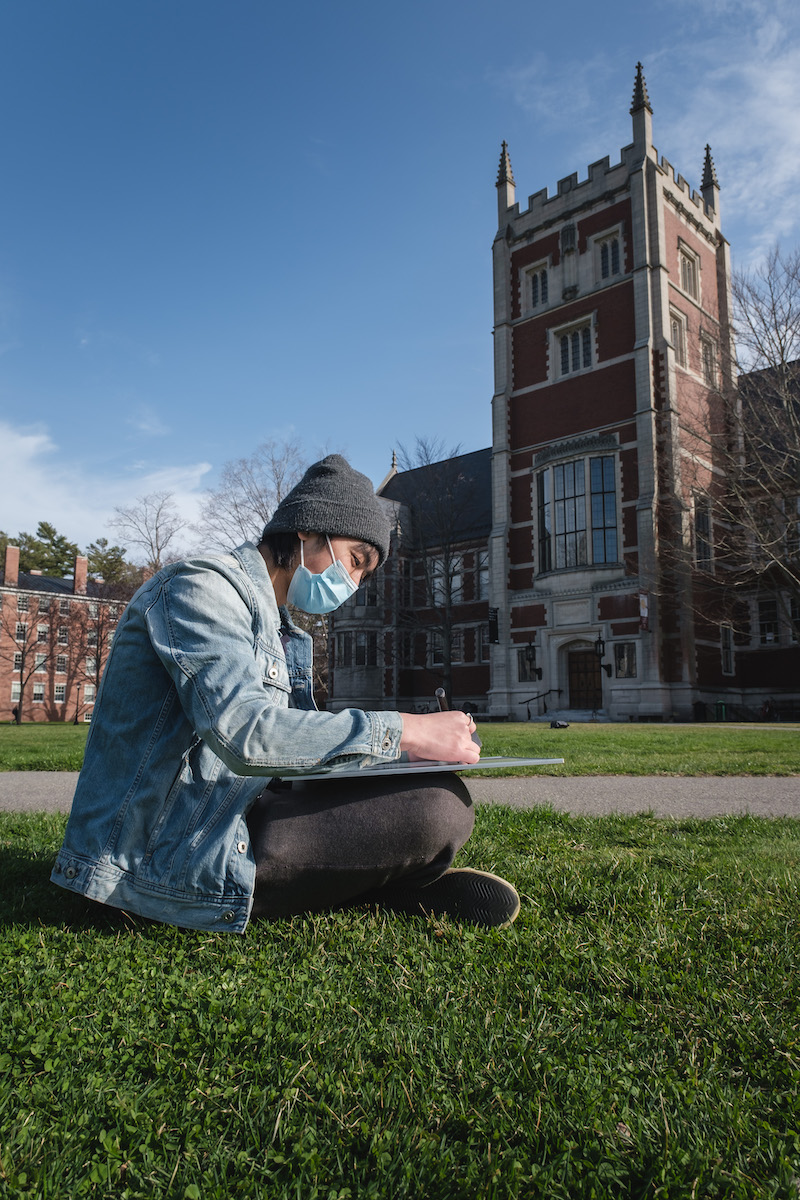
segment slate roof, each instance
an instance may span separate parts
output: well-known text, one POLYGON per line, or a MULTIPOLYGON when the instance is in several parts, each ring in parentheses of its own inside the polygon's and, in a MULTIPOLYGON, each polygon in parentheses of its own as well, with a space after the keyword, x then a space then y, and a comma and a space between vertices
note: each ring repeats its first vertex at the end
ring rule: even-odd
MULTIPOLYGON (((28 573, 20 571, 15 591, 27 591, 40 592, 65 596, 75 596, 73 577, 60 578, 28 573)), ((78 598, 84 596, 102 598, 107 598, 107 594, 103 590, 103 585, 89 579, 87 583, 87 591, 76 594, 78 598)), ((4 572, 0 570, 0 586, 5 586, 5 579, 4 572)))
POLYGON ((436 529, 441 529, 443 519, 453 526, 448 531, 453 542, 488 539, 492 526, 491 495, 491 447, 397 473, 381 488, 380 495, 384 498, 407 505, 413 516, 425 544, 434 545, 440 540, 436 529), (449 494, 437 516, 434 510, 437 497, 449 489, 449 494), (431 517, 426 530, 426 507, 430 507, 431 517))

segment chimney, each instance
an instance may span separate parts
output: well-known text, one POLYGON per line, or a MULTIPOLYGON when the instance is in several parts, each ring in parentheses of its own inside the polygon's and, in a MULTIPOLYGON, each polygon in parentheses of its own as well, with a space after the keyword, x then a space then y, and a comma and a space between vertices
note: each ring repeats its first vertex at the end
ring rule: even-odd
POLYGON ((15 546, 7 545, 5 555, 4 582, 5 586, 14 587, 18 587, 20 548, 15 546))
POLYGON ((85 595, 87 590, 87 576, 88 560, 86 556, 77 555, 75 559, 73 590, 74 594, 79 595, 85 595))

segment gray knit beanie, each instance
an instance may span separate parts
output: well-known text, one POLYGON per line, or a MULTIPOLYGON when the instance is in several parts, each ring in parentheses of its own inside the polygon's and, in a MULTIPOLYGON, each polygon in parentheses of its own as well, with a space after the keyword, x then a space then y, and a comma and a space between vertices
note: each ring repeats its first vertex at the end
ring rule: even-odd
POLYGON ((379 551, 379 565, 385 561, 389 552, 390 523, 370 480, 363 474, 353 469, 343 457, 334 453, 309 467, 302 478, 280 503, 264 528, 263 535, 273 532, 312 532, 335 537, 353 538, 371 544, 379 551))

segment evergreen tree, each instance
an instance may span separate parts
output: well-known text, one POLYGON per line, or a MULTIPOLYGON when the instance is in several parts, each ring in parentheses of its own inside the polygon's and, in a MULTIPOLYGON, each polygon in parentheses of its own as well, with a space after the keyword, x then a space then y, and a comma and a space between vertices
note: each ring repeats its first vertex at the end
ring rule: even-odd
POLYGON ((36 569, 46 576, 61 578, 73 574, 75 557, 80 553, 78 546, 59 533, 51 523, 43 521, 38 524, 35 536, 24 532, 19 535, 18 543, 20 547, 20 569, 26 573, 36 569))
POLYGON ((88 572, 90 577, 102 580, 110 585, 119 582, 126 578, 130 565, 125 559, 126 549, 116 545, 110 546, 107 538, 101 537, 89 545, 87 552, 88 562, 88 572))

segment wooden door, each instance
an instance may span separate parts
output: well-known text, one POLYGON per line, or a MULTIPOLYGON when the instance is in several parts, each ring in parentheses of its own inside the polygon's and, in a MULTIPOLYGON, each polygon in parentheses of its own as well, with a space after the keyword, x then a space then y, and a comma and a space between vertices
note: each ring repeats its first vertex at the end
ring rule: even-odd
POLYGON ((569 707, 575 709, 599 709, 602 705, 602 691, 600 663, 594 650, 582 650, 569 652, 569 707))

